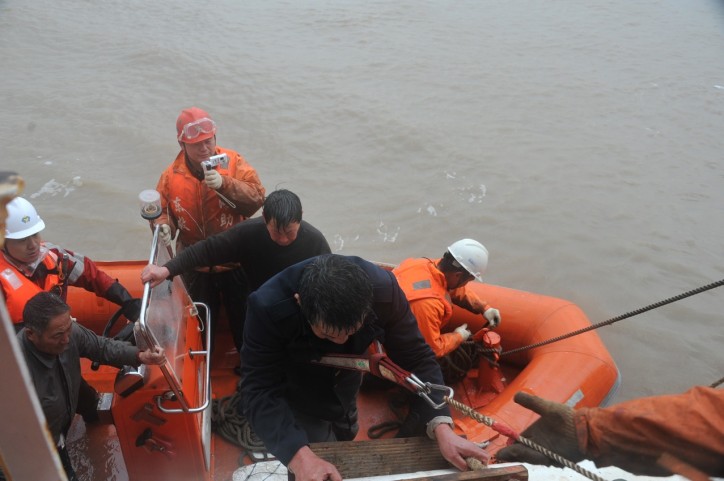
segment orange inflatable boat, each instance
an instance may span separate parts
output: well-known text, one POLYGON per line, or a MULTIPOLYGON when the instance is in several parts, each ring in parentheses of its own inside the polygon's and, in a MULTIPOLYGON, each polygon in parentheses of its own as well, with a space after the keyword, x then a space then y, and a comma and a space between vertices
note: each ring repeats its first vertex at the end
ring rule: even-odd
MULTIPOLYGON (((105 417, 116 429, 89 427, 86 434, 92 438, 80 448, 94 466, 122 465, 131 480, 181 479, 210 480, 231 479, 233 471, 239 467, 242 449, 212 432, 211 423, 213 402, 234 393, 239 379, 232 370, 240 362, 224 322, 218 326, 213 357, 203 350, 205 330, 196 313, 202 308, 193 304, 178 278, 150 290, 140 284, 140 273, 147 261, 98 262, 100 268, 117 278, 136 296, 146 295, 147 314, 143 325, 149 332, 141 335, 143 342, 162 344, 169 358, 166 366, 143 367, 139 373, 125 373, 104 365, 97 371, 90 370, 90 363, 84 364, 84 377, 105 395, 108 412, 105 417), (110 463, 102 457, 116 457, 110 463)), ((453 386, 456 400, 520 432, 535 420, 536 415, 512 402, 515 392, 523 390, 576 407, 603 405, 611 399, 619 383, 619 373, 613 360, 595 331, 507 355, 506 352, 532 345, 591 326, 584 312, 569 301, 487 284, 470 283, 480 296, 500 310, 504 322, 486 340, 490 346, 503 348, 499 359, 483 357, 453 386)), ((81 322, 100 334, 117 307, 81 289, 71 288, 68 300, 74 315, 81 322)), ((368 439, 366 428, 396 418, 389 407, 388 390, 364 389, 359 398, 360 422, 360 439, 368 439)), ((456 430, 475 442, 490 441, 489 451, 494 452, 504 446, 508 439, 453 409, 456 430)), ((460 309, 454 311, 451 329, 466 322, 474 333, 482 325, 482 318, 460 309)))

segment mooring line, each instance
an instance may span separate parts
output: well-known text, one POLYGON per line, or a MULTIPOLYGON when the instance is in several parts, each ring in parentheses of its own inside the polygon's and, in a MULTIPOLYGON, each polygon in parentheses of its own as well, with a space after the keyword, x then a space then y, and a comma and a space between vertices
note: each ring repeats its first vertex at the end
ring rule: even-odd
POLYGON ((508 426, 498 422, 493 419, 478 412, 466 405, 446 396, 444 400, 449 404, 473 419, 490 427, 497 432, 517 441, 526 446, 552 459, 562 465, 571 469, 584 476, 595 481, 606 481, 605 479, 573 462, 544 447, 517 433, 508 426))
MULTIPOLYGON (((706 285, 666 299, 629 312, 602 322, 574 331, 570 333, 533 344, 505 351, 500 352, 500 356, 510 355, 546 345, 578 335, 629 318, 660 307, 724 285, 724 279, 706 285)), ((496 352, 494 349, 486 348, 481 348, 479 352, 484 353, 496 352)), ((724 382, 723 378, 720 382, 724 382)))

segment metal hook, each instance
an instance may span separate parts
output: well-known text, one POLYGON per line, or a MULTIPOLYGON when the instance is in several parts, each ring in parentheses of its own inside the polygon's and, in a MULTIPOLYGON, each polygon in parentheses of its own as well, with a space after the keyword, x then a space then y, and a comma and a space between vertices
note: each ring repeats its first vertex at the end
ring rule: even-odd
POLYGON ((445 400, 440 403, 436 403, 431 399, 430 395, 434 391, 439 391, 447 394, 442 398, 446 397, 452 399, 455 391, 449 386, 434 384, 427 382, 423 383, 416 375, 410 373, 410 376, 406 378, 406 381, 413 385, 418 395, 427 401, 430 406, 437 410, 441 409, 447 404, 445 400))

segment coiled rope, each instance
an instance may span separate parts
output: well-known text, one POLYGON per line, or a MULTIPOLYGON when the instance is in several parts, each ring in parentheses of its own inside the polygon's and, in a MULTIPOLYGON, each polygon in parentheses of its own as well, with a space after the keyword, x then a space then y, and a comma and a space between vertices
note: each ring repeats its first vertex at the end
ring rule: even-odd
POLYGON ((211 418, 212 426, 212 430, 231 443, 239 446, 243 448, 248 452, 265 452, 267 451, 263 443, 252 430, 250 425, 246 418, 239 413, 238 404, 241 398, 238 387, 234 394, 218 399, 212 400, 212 413, 211 418))
MULTIPOLYGON (((446 385, 452 385, 464 379, 471 368, 479 363, 481 357, 490 352, 498 352, 497 350, 491 349, 484 349, 480 343, 473 341, 466 341, 457 348, 448 354, 437 359, 442 371, 444 381, 446 385)), ((485 356, 492 365, 496 363, 489 356, 485 356)))
POLYGON ((541 453, 560 464, 571 469, 584 476, 595 481, 606 481, 596 474, 589 471, 577 464, 520 435, 507 426, 500 423, 489 417, 484 415, 457 401, 446 396, 443 400, 466 415, 504 435, 517 441, 524 445, 541 453))
MULTIPOLYGON (((501 352, 500 356, 509 355, 539 347, 572 337, 605 326, 610 325, 614 323, 643 313, 663 306, 724 285, 724 279, 683 293, 632 311, 610 319, 579 330, 544 341, 526 346, 501 352)), ((496 352, 493 349, 480 347, 481 353, 492 352, 496 352)))

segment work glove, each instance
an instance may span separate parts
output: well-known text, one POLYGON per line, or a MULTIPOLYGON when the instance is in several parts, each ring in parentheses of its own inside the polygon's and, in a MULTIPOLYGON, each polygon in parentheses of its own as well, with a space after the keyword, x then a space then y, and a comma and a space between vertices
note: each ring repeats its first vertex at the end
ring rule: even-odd
POLYGON ((467 328, 467 324, 463 324, 455 329, 454 332, 457 333, 462 336, 463 340, 463 342, 467 340, 471 335, 471 331, 467 328))
POLYGON ((489 323, 489 328, 493 329, 499 326, 501 321, 501 317, 498 309, 492 308, 488 308, 483 312, 483 316, 489 323))
POLYGON ((169 246, 170 245, 172 241, 171 230, 169 225, 167 224, 162 224, 160 227, 159 232, 159 236, 161 240, 165 246, 169 246))
POLYGON ((212 189, 217 190, 222 186, 222 177, 217 170, 212 169, 204 171, 204 176, 205 176, 204 180, 208 187, 212 189))
MULTIPOLYGON (((573 416, 574 411, 566 405, 546 400, 524 392, 517 392, 514 397, 515 402, 541 415, 541 417, 523 432, 522 436, 539 445, 550 450, 571 461, 577 462, 585 458, 585 454, 580 450, 573 416)), ((531 464, 558 465, 547 456, 517 442, 497 452, 496 457, 498 461, 526 462, 531 464)))

